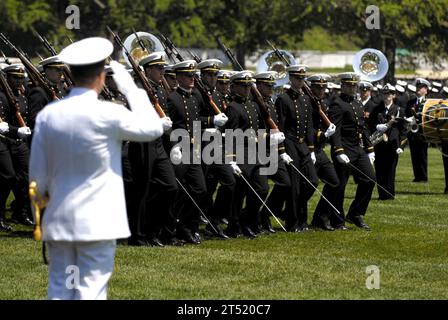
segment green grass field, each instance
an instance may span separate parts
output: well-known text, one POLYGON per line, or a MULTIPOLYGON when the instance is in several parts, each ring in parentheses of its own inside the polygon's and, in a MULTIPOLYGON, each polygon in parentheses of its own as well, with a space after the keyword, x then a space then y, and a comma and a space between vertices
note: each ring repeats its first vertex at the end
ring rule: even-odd
MULTIPOLYGON (((207 241, 198 246, 153 248, 118 246, 115 271, 110 283, 109 299, 448 299, 448 195, 444 194, 444 179, 441 155, 438 150, 430 150, 429 168, 430 178, 428 184, 412 183, 413 178, 409 153, 407 148, 399 163, 397 178, 397 200, 382 202, 376 200, 377 194, 375 190, 365 221, 373 228, 372 233, 356 230, 333 232, 311 232, 296 234, 278 232, 274 235, 260 237, 254 240, 239 239, 207 241), (371 264, 380 268, 380 289, 367 290, 366 285, 366 268, 371 264)), ((0 299, 44 299, 46 295, 47 267, 42 263, 40 244, 31 240, 31 229, 14 225, 16 232, 9 234, 0 232, 0 299)), ((352 181, 347 190, 346 209, 354 196, 354 185, 352 181)), ((314 210, 318 197, 314 196, 310 204, 310 212, 314 210)))

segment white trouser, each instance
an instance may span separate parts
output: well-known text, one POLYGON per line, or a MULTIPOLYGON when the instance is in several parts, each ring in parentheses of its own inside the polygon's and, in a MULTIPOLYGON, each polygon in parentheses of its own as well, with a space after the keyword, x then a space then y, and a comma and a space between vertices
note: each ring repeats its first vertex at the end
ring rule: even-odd
POLYGON ((77 300, 105 300, 107 297, 107 285, 113 270, 116 245, 116 240, 107 240, 105 241, 73 242, 57 241, 48 241, 47 244, 49 259, 49 276, 48 299, 77 300))

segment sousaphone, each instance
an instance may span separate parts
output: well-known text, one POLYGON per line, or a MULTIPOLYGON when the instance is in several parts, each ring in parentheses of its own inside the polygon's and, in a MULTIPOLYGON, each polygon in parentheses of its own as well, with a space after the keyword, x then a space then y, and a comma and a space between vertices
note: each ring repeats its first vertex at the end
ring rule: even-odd
POLYGON ((376 49, 371 48, 367 48, 361 50, 355 55, 352 67, 353 67, 355 73, 361 77, 361 80, 372 82, 378 81, 384 78, 388 71, 389 66, 388 61, 384 54, 380 51, 376 49))
MULTIPOLYGON (((257 62, 256 69, 258 74, 259 73, 270 71, 277 71, 277 77, 275 87, 276 91, 282 87, 289 82, 289 76, 286 70, 287 66, 275 53, 274 51, 268 51, 261 56, 257 62)), ((295 58, 290 52, 283 50, 279 50, 286 59, 290 65, 294 65, 298 63, 295 58)))
MULTIPOLYGON (((160 51, 165 51, 160 41, 157 37, 152 34, 145 32, 139 32, 133 33, 126 38, 124 42, 124 46, 138 64, 143 58, 147 57, 150 53, 160 51), (140 39, 143 43, 146 49, 147 50, 143 50, 138 42, 136 33, 140 39)), ((130 66, 130 64, 124 49, 122 51, 122 55, 128 66, 130 66)))

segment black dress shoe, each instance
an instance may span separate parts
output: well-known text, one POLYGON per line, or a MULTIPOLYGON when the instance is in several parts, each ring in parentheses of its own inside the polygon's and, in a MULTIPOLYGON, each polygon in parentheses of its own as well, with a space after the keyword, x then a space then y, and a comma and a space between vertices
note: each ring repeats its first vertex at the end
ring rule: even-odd
POLYGON ((183 246, 184 242, 175 237, 174 237, 167 239, 164 241, 162 242, 167 246, 183 246))
POLYGON ((269 233, 276 233, 275 228, 274 230, 272 226, 269 222, 269 224, 264 224, 262 225, 262 229, 266 230, 269 233))
POLYGON ((250 227, 246 226, 242 228, 242 234, 246 237, 252 239, 256 238, 256 234, 252 231, 250 227))
POLYGON ((193 236, 197 241, 199 243, 201 243, 202 242, 202 238, 200 234, 198 233, 200 232, 195 232, 194 231, 193 236))
POLYGON ((293 226, 295 227, 286 227, 286 230, 289 232, 295 233, 296 232, 300 232, 298 226, 293 226))
POLYGON ((187 243, 194 244, 200 244, 200 241, 190 232, 183 232, 178 235, 179 240, 180 239, 183 240, 187 243))
POLYGON ((128 241, 128 245, 131 246, 149 246, 149 243, 144 239, 139 239, 129 238, 128 241))
POLYGON ((308 224, 306 223, 304 223, 300 225, 299 228, 302 232, 309 231, 310 229, 308 224))
POLYGON ((225 230, 225 234, 230 238, 241 238, 243 235, 241 231, 241 230, 233 228, 228 228, 225 230))
POLYGON ((223 224, 228 225, 229 223, 227 219, 225 218, 223 218, 219 221, 223 224))
POLYGON ((8 232, 12 231, 12 227, 4 222, 3 220, 0 220, 0 231, 8 232))
POLYGON ((312 226, 316 228, 317 229, 323 230, 326 231, 333 231, 336 229, 334 228, 329 224, 327 223, 312 223, 312 226))
POLYGON ((344 225, 340 225, 332 227, 336 230, 345 231, 349 230, 349 228, 344 225))
POLYGON ((367 231, 370 231, 371 229, 364 221, 362 216, 348 216, 344 219, 347 221, 357 226, 358 227, 367 231))
POLYGON ((267 231, 263 229, 258 226, 254 226, 250 227, 251 231, 256 235, 264 235, 269 233, 267 231))
POLYGON ((206 225, 210 222, 206 219, 206 218, 201 215, 199 218, 199 222, 206 225))
POLYGON ((228 237, 221 228, 217 225, 216 226, 214 230, 210 225, 209 225, 205 228, 204 233, 207 237, 216 237, 222 239, 229 239, 229 235, 228 237))
POLYGON ((34 222, 30 219, 24 214, 13 214, 11 217, 11 219, 13 222, 27 226, 34 226, 34 222))
POLYGON ((164 247, 164 244, 156 237, 152 237, 147 239, 148 244, 155 247, 164 247))

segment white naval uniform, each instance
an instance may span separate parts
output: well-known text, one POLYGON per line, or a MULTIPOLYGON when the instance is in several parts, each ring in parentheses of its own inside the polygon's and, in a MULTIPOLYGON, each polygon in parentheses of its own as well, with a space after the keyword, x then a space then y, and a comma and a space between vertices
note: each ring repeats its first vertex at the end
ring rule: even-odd
POLYGON ((99 100, 96 91, 83 88, 73 88, 67 97, 45 107, 37 116, 30 159, 30 181, 37 181, 39 195, 48 193, 49 199, 42 221, 42 239, 48 243, 49 251, 49 280, 48 297, 58 299, 83 298, 92 299, 106 297, 107 282, 112 272, 115 250, 115 239, 130 237, 126 211, 121 162, 121 149, 123 140, 138 141, 151 141, 163 135, 162 122, 152 107, 145 92, 137 88, 127 95, 132 112, 120 105, 99 100), (80 266, 80 281, 78 292, 66 288, 65 282, 58 278, 65 273, 66 267, 71 264, 80 266), (97 253, 103 251, 109 253, 102 256, 100 261, 97 253))

